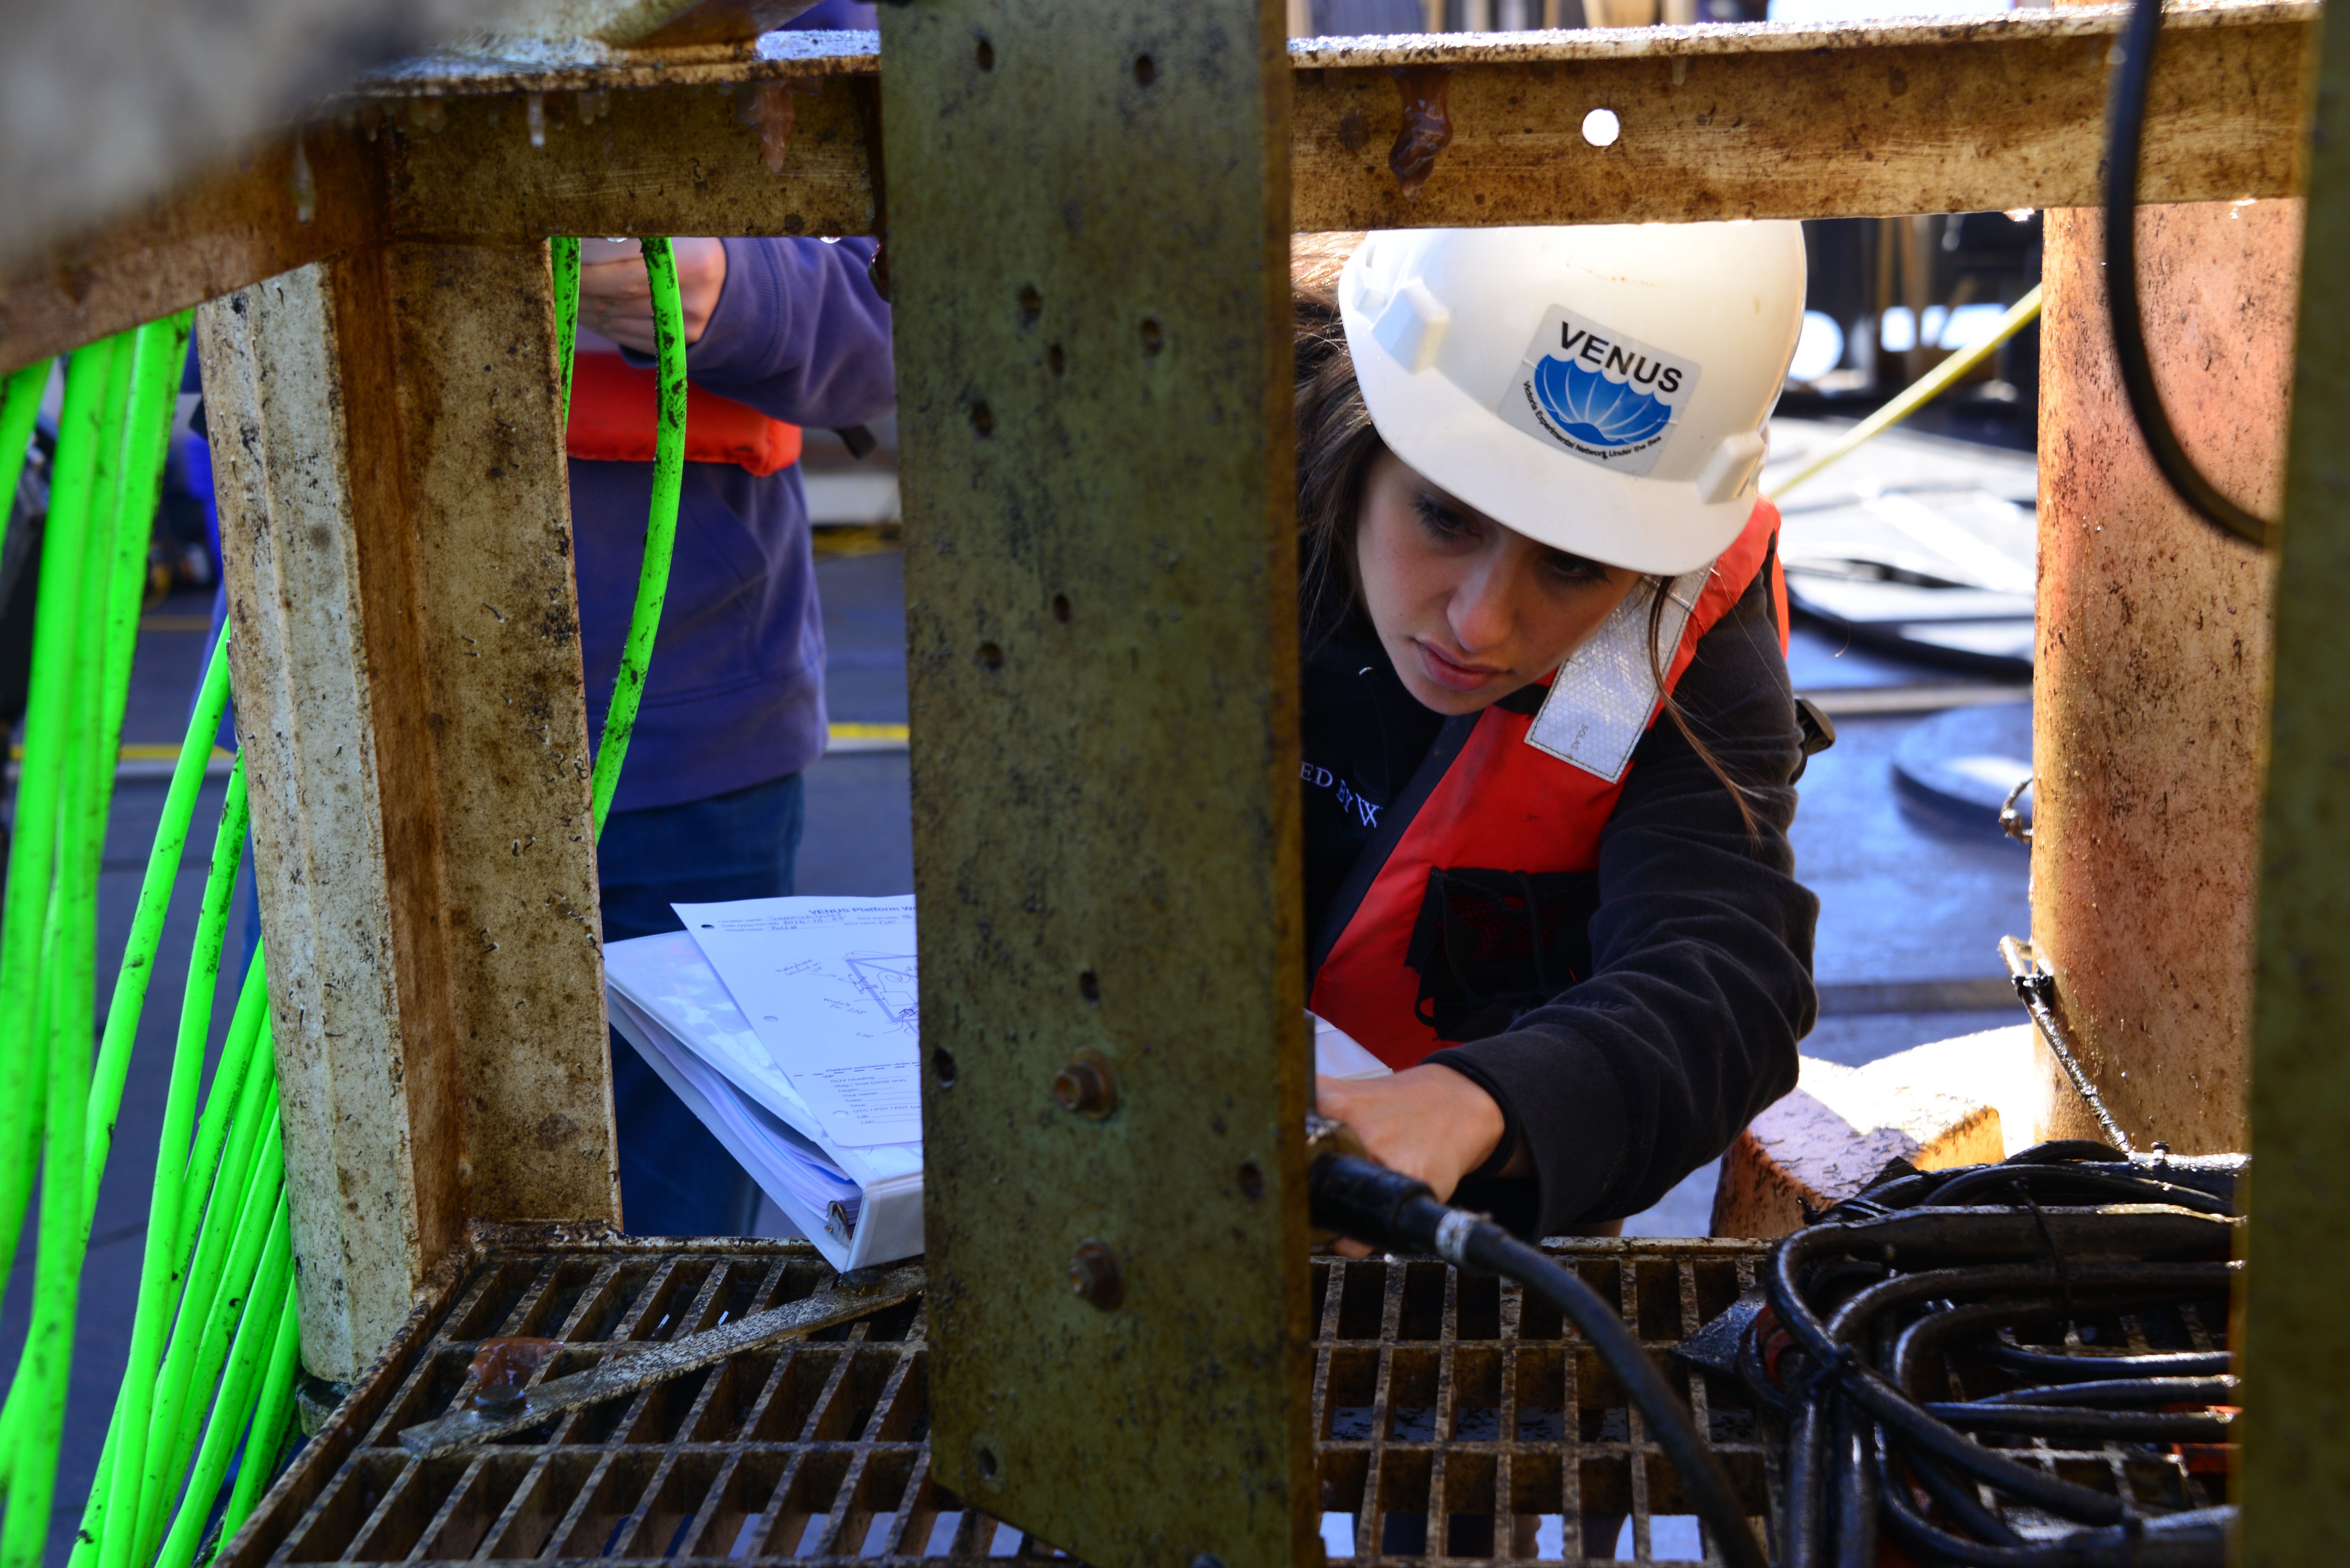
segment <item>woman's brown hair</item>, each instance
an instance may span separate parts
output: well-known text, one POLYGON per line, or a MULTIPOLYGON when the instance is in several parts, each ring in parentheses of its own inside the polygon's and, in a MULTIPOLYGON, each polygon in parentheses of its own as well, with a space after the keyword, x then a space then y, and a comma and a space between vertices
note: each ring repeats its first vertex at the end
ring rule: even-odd
MULTIPOLYGON (((1292 243, 1292 275, 1295 333, 1296 500, 1303 575, 1300 587, 1305 627, 1325 632, 1361 603, 1354 543, 1370 470, 1387 448, 1377 431, 1357 382, 1336 296, 1340 272, 1363 234, 1298 234, 1292 243)), ((1665 595, 1659 584, 1651 596, 1648 653, 1663 709, 1693 752, 1732 796, 1750 837, 1760 832, 1747 793, 1699 736, 1666 687, 1660 647, 1665 595)))

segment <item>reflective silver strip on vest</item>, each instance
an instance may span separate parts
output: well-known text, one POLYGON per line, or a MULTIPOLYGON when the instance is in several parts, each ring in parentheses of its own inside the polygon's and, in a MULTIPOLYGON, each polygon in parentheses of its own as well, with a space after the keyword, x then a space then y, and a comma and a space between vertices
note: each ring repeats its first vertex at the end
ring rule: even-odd
MULTIPOLYGON (((1648 578, 1630 594, 1559 671, 1525 738, 1528 744, 1611 784, 1621 779, 1636 747, 1656 712, 1660 692, 1648 653, 1648 621, 1659 579, 1648 578)), ((1712 570, 1711 563, 1662 585, 1668 599, 1658 630, 1657 666, 1669 670, 1697 599, 1712 570)))

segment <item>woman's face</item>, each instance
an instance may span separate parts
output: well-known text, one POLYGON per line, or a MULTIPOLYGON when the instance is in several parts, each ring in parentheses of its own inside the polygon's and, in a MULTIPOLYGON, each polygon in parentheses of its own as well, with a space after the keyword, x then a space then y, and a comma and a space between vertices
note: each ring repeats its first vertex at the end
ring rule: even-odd
POLYGON ((1368 479, 1357 534, 1358 571, 1368 616, 1409 691, 1426 707, 1449 716, 1474 713, 1556 670, 1599 626, 1640 580, 1639 574, 1566 555, 1514 532, 1461 503, 1388 452, 1380 454, 1368 479))

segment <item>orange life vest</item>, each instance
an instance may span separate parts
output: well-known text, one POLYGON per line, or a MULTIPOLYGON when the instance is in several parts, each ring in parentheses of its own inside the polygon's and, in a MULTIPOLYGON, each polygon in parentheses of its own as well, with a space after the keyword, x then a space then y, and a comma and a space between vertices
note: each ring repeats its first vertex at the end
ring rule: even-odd
MULTIPOLYGON (((582 352, 575 356, 571 399, 566 434, 566 452, 574 458, 650 462, 655 457, 658 379, 654 369, 631 365, 617 353, 582 352)), ((689 382, 685 458, 690 462, 737 464, 754 475, 772 474, 799 461, 802 444, 801 430, 689 382)))
MULTIPOLYGON (((1661 711, 1648 656, 1650 596, 1637 593, 1553 679, 1540 713, 1515 701, 1485 709, 1390 846, 1315 974, 1310 1007, 1399 1071, 1448 1044, 1506 1026, 1506 1015, 1463 1032, 1462 1002, 1447 1006, 1447 991, 1473 998, 1479 974, 1510 973, 1535 982, 1527 1002, 1544 999, 1587 975, 1563 971, 1562 954, 1586 948, 1600 836, 1619 798, 1633 746, 1661 711)), ((1787 625, 1783 582, 1773 546, 1780 517, 1769 502, 1759 502, 1743 532, 1711 565, 1667 584, 1673 599, 1661 632, 1667 692, 1679 683, 1705 632, 1729 612, 1767 565, 1783 653, 1787 625), (1678 630, 1669 618, 1687 608, 1678 630)))

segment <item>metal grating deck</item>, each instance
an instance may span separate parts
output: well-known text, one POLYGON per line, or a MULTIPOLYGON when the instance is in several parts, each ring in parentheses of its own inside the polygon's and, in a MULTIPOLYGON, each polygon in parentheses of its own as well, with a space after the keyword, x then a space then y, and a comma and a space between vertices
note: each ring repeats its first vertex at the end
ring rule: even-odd
MULTIPOLYGON (((492 1335, 538 1334, 577 1344, 538 1372, 539 1380, 594 1366, 596 1342, 671 1338, 814 1293, 831 1271, 803 1243, 660 1243, 484 1228, 395 1345, 277 1483, 223 1561, 225 1568, 308 1563, 579 1562, 905 1563, 1058 1554, 965 1504, 927 1477, 929 1416, 920 1303, 909 1303, 796 1344, 748 1354, 447 1459, 418 1461, 395 1444, 398 1430, 453 1407, 478 1342, 492 1335)), ((1319 1316, 1315 1394, 1326 1541, 1333 1557, 1401 1559, 1610 1561, 1624 1522, 1627 1556, 1647 1563, 1696 1555, 1673 1474, 1647 1443, 1614 1380, 1557 1316, 1509 1284, 1427 1260, 1315 1262, 1319 1316)), ((1752 1288, 1763 1242, 1593 1241, 1555 1244, 1659 1355, 1752 1288)), ((1757 1412, 1737 1383, 1663 1361, 1758 1517, 1764 1511, 1766 1460, 1757 1412)))

